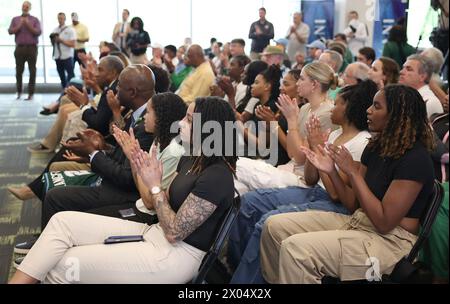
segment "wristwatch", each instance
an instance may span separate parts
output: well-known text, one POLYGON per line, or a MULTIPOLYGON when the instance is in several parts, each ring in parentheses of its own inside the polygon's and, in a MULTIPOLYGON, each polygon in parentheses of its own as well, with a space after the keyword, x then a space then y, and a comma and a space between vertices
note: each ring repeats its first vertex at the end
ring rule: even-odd
POLYGON ((151 194, 153 195, 157 195, 162 192, 162 189, 158 186, 154 186, 156 187, 151 188, 151 194))

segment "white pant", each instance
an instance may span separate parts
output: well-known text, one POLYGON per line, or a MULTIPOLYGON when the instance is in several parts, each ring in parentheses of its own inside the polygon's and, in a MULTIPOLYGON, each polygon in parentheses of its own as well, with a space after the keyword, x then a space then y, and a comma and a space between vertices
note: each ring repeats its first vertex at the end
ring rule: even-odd
POLYGON ((143 224, 112 218, 77 212, 61 212, 52 217, 49 223, 32 249, 21 264, 19 270, 45 283, 103 283, 107 284, 122 283, 159 283, 163 284, 180 283, 187 283, 196 275, 205 253, 183 242, 171 244, 167 241, 159 224, 150 226, 143 224), (126 235, 144 235, 145 242, 126 243, 110 245, 103 245, 104 240, 110 236, 123 236, 126 235))
POLYGON ((295 186, 306 188, 309 188, 303 180, 303 165, 298 168, 294 168, 294 162, 292 161, 286 165, 277 168, 261 160, 257 160, 241 157, 237 162, 237 169, 236 171, 237 179, 235 179, 235 186, 239 193, 242 195, 246 193, 257 189, 278 188, 285 188, 295 186))

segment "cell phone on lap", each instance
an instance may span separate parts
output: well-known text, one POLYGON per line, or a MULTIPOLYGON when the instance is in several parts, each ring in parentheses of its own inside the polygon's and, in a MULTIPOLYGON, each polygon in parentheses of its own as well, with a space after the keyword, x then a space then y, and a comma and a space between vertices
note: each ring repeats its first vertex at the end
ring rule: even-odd
POLYGON ((115 244, 133 242, 143 242, 144 240, 143 236, 141 235, 135 235, 133 236, 111 236, 106 239, 105 238, 104 244, 115 244))

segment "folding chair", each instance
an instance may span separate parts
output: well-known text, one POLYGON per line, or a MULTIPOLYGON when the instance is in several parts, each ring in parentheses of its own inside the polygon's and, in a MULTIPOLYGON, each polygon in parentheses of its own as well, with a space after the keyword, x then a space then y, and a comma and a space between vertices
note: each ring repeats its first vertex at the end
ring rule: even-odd
POLYGON ((205 279, 207 275, 220 253, 223 247, 228 236, 232 226, 238 214, 240 206, 240 196, 236 189, 235 191, 237 195, 233 200, 233 204, 228 211, 220 228, 218 232, 215 240, 209 251, 208 251, 203 260, 196 276, 192 279, 191 284, 201 284, 205 283, 205 279))

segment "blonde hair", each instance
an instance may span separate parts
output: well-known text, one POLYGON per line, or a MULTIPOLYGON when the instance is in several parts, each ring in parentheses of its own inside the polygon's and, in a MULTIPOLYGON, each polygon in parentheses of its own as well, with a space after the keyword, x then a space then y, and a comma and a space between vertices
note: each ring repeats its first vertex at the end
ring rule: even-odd
POLYGON ((339 80, 337 75, 336 75, 331 67, 324 63, 316 61, 305 66, 302 71, 310 78, 320 83, 321 85, 322 92, 326 92, 331 89, 333 90, 337 88, 339 80))

